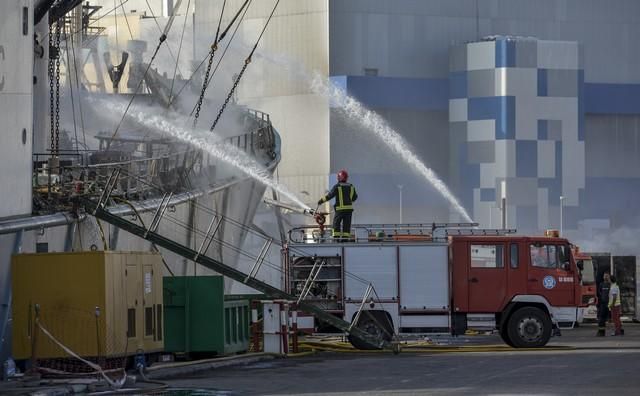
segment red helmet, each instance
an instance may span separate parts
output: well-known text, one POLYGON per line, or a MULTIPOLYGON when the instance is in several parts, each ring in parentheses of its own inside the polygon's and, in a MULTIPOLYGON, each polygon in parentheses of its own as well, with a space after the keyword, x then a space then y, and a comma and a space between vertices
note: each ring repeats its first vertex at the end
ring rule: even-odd
POLYGON ((348 174, 346 170, 344 168, 337 173, 337 178, 338 182, 347 182, 348 176, 348 174))

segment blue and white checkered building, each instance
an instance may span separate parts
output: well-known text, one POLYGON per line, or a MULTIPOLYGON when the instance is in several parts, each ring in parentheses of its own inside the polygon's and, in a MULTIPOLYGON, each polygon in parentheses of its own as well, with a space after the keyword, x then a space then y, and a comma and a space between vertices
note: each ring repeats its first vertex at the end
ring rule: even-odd
POLYGON ((584 97, 584 76, 580 44, 575 42, 553 41, 497 36, 481 41, 452 47, 450 53, 449 96, 450 146, 456 170, 451 175, 459 180, 461 198, 466 207, 472 209, 475 220, 486 226, 498 226, 501 218, 501 197, 505 194, 507 198, 507 226, 527 230, 539 230, 558 222, 561 195, 564 208, 579 207, 585 186, 584 97))
MULTIPOLYGON (((640 230, 640 1, 634 0, 283 0, 260 44, 260 52, 292 58, 306 70, 320 72, 378 114, 406 140, 418 157, 438 174, 482 227, 499 227, 501 215, 498 204, 502 182, 506 181, 508 225, 523 233, 539 233, 546 229, 560 227, 560 196, 564 197, 562 206, 564 234, 579 243, 594 241, 594 229, 611 236, 618 229, 640 230)), ((459 220, 446 201, 405 163, 338 110, 331 108, 328 100, 313 93, 305 79, 293 78, 287 69, 279 66, 260 68, 257 61, 249 69, 239 96, 247 104, 270 113, 283 139, 283 159, 278 169, 280 180, 313 204, 335 179, 336 171, 347 167, 359 193, 354 222, 399 222, 401 201, 404 222, 459 220)), ((252 44, 270 13, 268 5, 251 9, 240 33, 252 44)), ((207 38, 217 25, 220 3, 197 0, 197 7, 212 9, 198 14, 208 22, 199 29, 207 38)), ((242 0, 228 0, 228 7, 238 7, 242 0)), ((610 250, 615 237, 598 249, 610 250)), ((630 245, 638 252, 636 237, 630 245)))

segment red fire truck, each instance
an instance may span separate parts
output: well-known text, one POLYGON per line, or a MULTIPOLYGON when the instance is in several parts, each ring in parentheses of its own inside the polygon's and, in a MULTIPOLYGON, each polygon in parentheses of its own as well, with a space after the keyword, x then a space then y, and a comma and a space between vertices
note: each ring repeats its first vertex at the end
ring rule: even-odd
POLYGON ((595 271, 594 263, 591 256, 580 251, 578 246, 574 246, 573 253, 576 264, 580 271, 581 277, 581 285, 582 291, 581 308, 578 321, 588 320, 597 321, 597 316, 595 271))
MULTIPOLYGON (((477 230, 470 224, 443 224, 422 225, 357 225, 353 227, 354 236, 350 241, 338 242, 324 236, 324 231, 309 226, 295 228, 289 232, 289 242, 284 254, 288 291, 303 300, 311 302, 369 332, 390 339, 394 334, 412 332, 448 332, 462 334, 471 329, 483 330, 496 329, 507 344, 516 347, 543 347, 553 334, 559 333, 559 322, 577 322, 582 300, 580 274, 569 241, 555 236, 528 237, 511 235, 512 230, 477 230)), ((357 340, 351 340, 355 347, 367 348, 357 340)))

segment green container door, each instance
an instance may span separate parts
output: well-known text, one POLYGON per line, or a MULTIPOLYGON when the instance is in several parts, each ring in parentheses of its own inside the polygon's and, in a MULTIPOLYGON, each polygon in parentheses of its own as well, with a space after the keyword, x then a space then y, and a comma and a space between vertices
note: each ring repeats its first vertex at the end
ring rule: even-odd
POLYGON ((250 313, 248 300, 235 300, 231 301, 225 301, 224 305, 225 317, 225 334, 224 353, 227 354, 247 351, 249 346, 249 340, 250 336, 249 331, 250 326, 249 321, 250 313))
POLYGON ((184 277, 164 277, 165 335, 165 348, 167 352, 202 353, 224 354, 224 289, 222 276, 186 276, 184 277))
POLYGON ((247 351, 249 346, 249 324, 250 312, 248 300, 224 300, 224 285, 223 276, 179 276, 163 278, 164 296, 164 306, 165 348, 167 352, 181 353, 228 354, 247 351))

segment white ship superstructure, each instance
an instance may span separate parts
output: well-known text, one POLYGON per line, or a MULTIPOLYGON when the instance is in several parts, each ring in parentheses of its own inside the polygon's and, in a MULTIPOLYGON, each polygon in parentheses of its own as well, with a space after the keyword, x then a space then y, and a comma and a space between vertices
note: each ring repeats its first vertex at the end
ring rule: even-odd
MULTIPOLYGON (((99 196, 104 182, 118 170, 120 176, 112 194, 114 211, 122 215, 137 216, 148 225, 163 202, 173 222, 158 225, 165 235, 188 246, 200 246, 202 239, 195 230, 206 229, 212 216, 198 213, 204 208, 242 224, 250 224, 265 191, 265 186, 207 152, 155 130, 125 120, 117 130, 92 125, 94 111, 86 99, 90 92, 105 100, 118 96, 125 103, 135 94, 137 103, 167 108, 167 112, 188 114, 202 82, 195 73, 190 80, 180 75, 176 79, 162 74, 145 62, 143 52, 156 44, 131 38, 119 49, 127 51, 128 64, 118 65, 124 58, 114 59, 99 51, 108 40, 109 29, 100 29, 93 13, 96 7, 76 1, 46 1, 22 0, 0 3, 0 112, 2 139, 0 161, 4 170, 0 175, 0 354, 0 362, 9 355, 11 342, 11 289, 10 266, 12 254, 23 252, 55 252, 89 250, 148 251, 158 249, 150 243, 97 220, 79 208, 74 198, 84 194, 99 196), (184 106, 175 97, 180 88, 189 93, 190 102, 184 106), (59 32, 49 18, 54 14, 61 18, 59 32), (174 224, 186 224, 187 231, 174 224)), ((231 102, 218 129, 222 139, 241 155, 248 155, 270 175, 280 161, 280 140, 267 114, 242 107, 231 102)), ((206 254, 231 265, 237 261, 239 251, 225 248, 221 240, 241 247, 247 231, 223 221, 206 254)), ((183 258, 160 249, 167 274, 188 275, 212 273, 183 258)), ((208 128, 220 106, 204 100, 200 121, 203 128, 208 128)))

